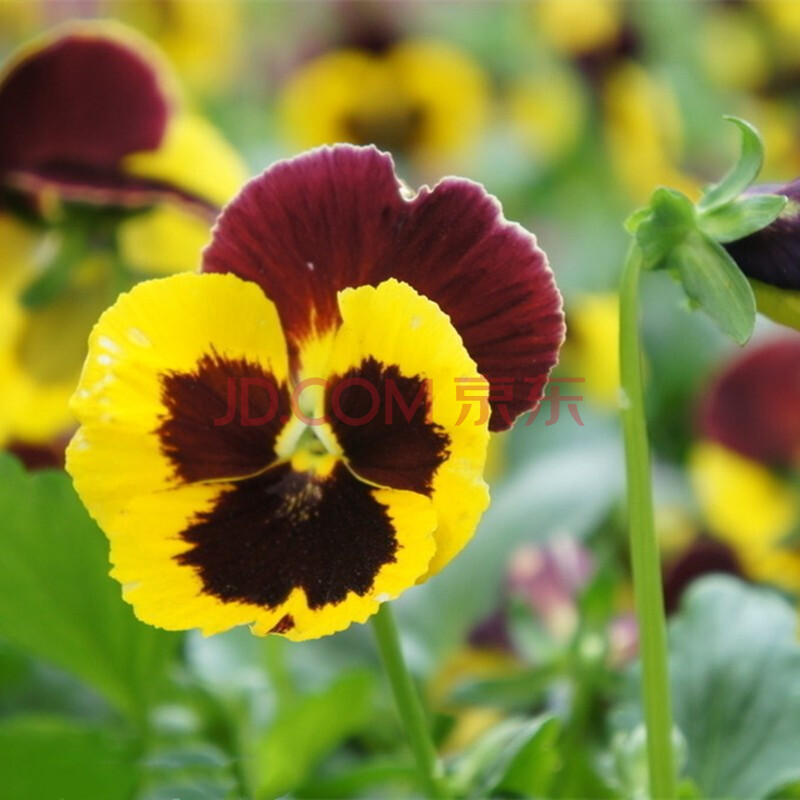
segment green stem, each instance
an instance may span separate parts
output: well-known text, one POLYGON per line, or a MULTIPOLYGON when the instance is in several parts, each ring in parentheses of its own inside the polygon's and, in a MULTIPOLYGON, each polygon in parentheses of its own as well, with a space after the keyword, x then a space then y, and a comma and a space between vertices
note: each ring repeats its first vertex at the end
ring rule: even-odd
POLYGON ((639 327, 638 291, 642 257, 637 246, 633 245, 627 257, 620 288, 620 364, 622 395, 622 418, 625 446, 631 556, 636 608, 638 620, 643 679, 643 701, 646 727, 651 798, 655 800, 673 800, 676 796, 676 783, 672 741, 672 729, 666 628, 659 547, 655 532, 653 506, 650 456, 645 414, 639 327))
POLYGON ((285 708, 292 705, 296 698, 296 691, 291 672, 286 662, 288 653, 287 647, 290 643, 281 636, 267 636, 264 644, 265 662, 267 673, 276 696, 276 707, 285 708))
POLYGON ((395 623, 388 603, 383 603, 378 612, 372 619, 373 629, 384 666, 409 743, 415 758, 420 779, 428 798, 446 798, 447 796, 442 786, 443 771, 430 735, 427 719, 418 694, 405 664, 395 623))

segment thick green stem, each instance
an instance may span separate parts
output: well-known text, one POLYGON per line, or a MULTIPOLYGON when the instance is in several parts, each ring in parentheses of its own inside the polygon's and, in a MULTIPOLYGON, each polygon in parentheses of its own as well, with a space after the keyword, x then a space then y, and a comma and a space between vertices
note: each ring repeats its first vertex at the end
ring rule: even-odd
POLYGON ((383 603, 378 612, 372 619, 373 628, 384 666, 409 743, 414 755, 421 782, 429 798, 447 798, 442 785, 443 771, 430 735, 428 722, 418 694, 405 664, 395 623, 388 603, 383 603))
POLYGON ((645 413, 640 344, 638 295, 641 255, 635 244, 630 250, 623 273, 620 292, 620 363, 622 394, 622 418, 625 446, 631 557, 643 676, 643 700, 646 728, 651 797, 655 800, 673 800, 676 796, 676 783, 672 742, 672 729, 666 629, 660 558, 654 523, 650 456, 645 413))

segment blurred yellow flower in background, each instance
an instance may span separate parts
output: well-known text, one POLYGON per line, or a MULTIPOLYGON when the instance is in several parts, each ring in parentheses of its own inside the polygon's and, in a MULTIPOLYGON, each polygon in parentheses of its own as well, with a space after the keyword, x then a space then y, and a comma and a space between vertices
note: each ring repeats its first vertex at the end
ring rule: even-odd
POLYGON ((781 545, 799 522, 797 492, 763 465, 715 443, 701 442, 693 450, 690 461, 690 473, 698 500, 707 523, 714 534, 734 549, 747 575, 753 579, 772 583, 794 592, 800 591, 800 551, 781 545))
POLYGON ((758 25, 751 8, 735 5, 709 4, 707 15, 703 22, 701 35, 704 45, 698 49, 712 83, 720 87, 735 90, 752 90, 764 85, 770 74, 771 62, 768 43, 763 27, 758 25))
POLYGON ((617 0, 544 0, 533 5, 536 21, 549 43, 558 51, 574 56, 579 56, 590 51, 595 51, 613 43, 621 32, 621 3, 617 0))
POLYGON ((620 180, 635 202, 644 202, 656 186, 665 185, 682 191, 691 197, 696 195, 699 187, 694 180, 678 169, 682 148, 682 125, 677 101, 669 85, 659 80, 634 61, 619 63, 607 79, 602 100, 606 127, 605 134, 612 164, 620 180))
POLYGON ((448 160, 466 152, 475 145, 487 122, 490 104, 489 81, 481 67, 462 51, 441 41, 408 40, 399 42, 384 52, 376 53, 359 49, 343 49, 327 53, 302 66, 287 82, 277 103, 286 139, 299 148, 342 142, 364 145, 371 144, 422 162, 448 160))
POLYGON ((185 110, 174 78, 162 56, 138 35, 116 23, 83 22, 60 27, 23 47, 9 61, 0 79, 0 197, 4 208, 0 221, 0 244, 4 258, 0 271, 0 382, 4 387, 0 410, 0 447, 10 443, 45 445, 66 434, 74 423, 68 404, 85 357, 87 335, 100 314, 122 290, 146 276, 199 268, 200 252, 209 239, 211 223, 220 207, 235 193, 248 175, 243 163, 219 133, 200 118, 185 110))
POLYGON ((800 592, 800 549, 797 538, 800 527, 800 376, 800 337, 792 334, 750 348, 727 365, 703 399, 700 412, 701 437, 694 446, 689 461, 689 472, 704 519, 711 533, 733 548, 746 575, 752 579, 771 583, 791 591, 800 592))
POLYGON ((548 65, 533 69, 514 83, 507 92, 507 112, 512 133, 522 146, 538 161, 548 164, 556 162, 573 150, 578 143, 586 125, 588 99, 580 79, 568 65, 553 62, 548 65))
POLYGON ((586 382, 577 385, 588 400, 605 409, 617 409, 619 402, 619 365, 618 350, 619 328, 619 300, 615 292, 580 295, 569 303, 567 312, 568 334, 562 357, 564 368, 573 377, 584 378, 586 382))
POLYGON ((241 35, 243 30, 242 3, 237 0, 205 0, 200 4, 194 0, 111 0, 108 11, 114 16, 138 29, 151 38, 162 48, 179 75, 193 91, 204 93, 217 93, 230 85, 238 70, 241 54, 241 35))

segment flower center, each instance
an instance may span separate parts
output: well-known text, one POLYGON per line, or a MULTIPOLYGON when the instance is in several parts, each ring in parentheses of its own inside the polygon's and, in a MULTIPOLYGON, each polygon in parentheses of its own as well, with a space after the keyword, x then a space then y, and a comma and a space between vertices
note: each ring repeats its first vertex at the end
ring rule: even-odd
POLYGON ((289 461, 293 470, 297 472, 303 472, 322 477, 329 475, 340 458, 340 451, 330 430, 327 425, 310 425, 295 417, 289 422, 279 438, 276 449, 279 456, 289 461))

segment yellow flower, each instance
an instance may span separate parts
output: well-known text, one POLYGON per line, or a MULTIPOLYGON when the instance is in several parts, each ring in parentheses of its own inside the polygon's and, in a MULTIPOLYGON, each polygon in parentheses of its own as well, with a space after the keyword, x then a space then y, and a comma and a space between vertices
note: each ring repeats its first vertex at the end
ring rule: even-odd
POLYGON ((507 98, 509 120, 513 134, 524 148, 532 152, 537 161, 547 164, 553 163, 574 149, 584 129, 586 121, 586 98, 584 90, 576 75, 566 67, 554 64, 534 69, 526 76, 511 86, 507 98))
POLYGON ((718 86, 731 89, 751 90, 760 87, 768 80, 770 69, 769 44, 749 9, 742 6, 730 6, 718 4, 709 4, 708 13, 703 22, 702 50, 701 55, 711 80, 718 86))
POLYGON ((75 420, 67 405, 86 353, 85 341, 93 323, 124 286, 143 276, 196 269, 215 214, 246 177, 244 167, 229 145, 206 122, 183 110, 177 87, 161 56, 138 36, 116 24, 82 23, 62 26, 20 49, 9 61, 0 77, 0 197, 11 197, 13 208, 21 202, 35 213, 19 219, 7 212, 0 217, 0 242, 5 258, 0 270, 0 302, 4 309, 0 342, 0 377, 5 391, 0 411, 0 447, 11 440, 42 446, 70 430, 75 420))
POLYGON ((235 77, 239 64, 243 28, 242 19, 243 3, 238 0, 205 0, 200 7, 195 0, 112 0, 110 7, 112 14, 140 30, 154 40, 165 52, 181 78, 195 91, 214 93, 226 88, 235 77))
POLYGON ((533 5, 537 23, 548 43, 559 51, 572 56, 579 56, 587 52, 595 51, 611 44, 618 38, 621 28, 621 3, 617 0, 541 0, 533 5))
POLYGON ((410 40, 397 43, 384 53, 377 54, 357 49, 338 50, 318 57, 300 69, 286 84, 279 100, 279 112, 287 140, 300 147, 346 142, 375 145, 425 161, 439 161, 468 151, 485 127, 490 103, 488 80, 481 68, 464 53, 443 42, 410 40))
POLYGON ((384 602, 440 571, 468 543, 489 500, 483 476, 490 431, 508 428, 518 414, 538 405, 543 380, 556 360, 563 333, 560 299, 544 256, 531 235, 503 220, 499 205, 476 184, 451 178, 413 197, 398 183, 390 158, 374 149, 342 145, 314 151, 275 165, 247 185, 220 216, 200 274, 184 274, 141 283, 106 312, 91 334, 88 356, 73 404, 82 425, 69 446, 67 464, 82 500, 109 537, 114 574, 141 620, 170 629, 199 628, 207 634, 250 623, 254 632, 306 639, 332 633, 369 617, 384 602), (510 390, 498 404, 484 372, 510 390), (479 393, 466 403, 457 390, 462 381, 479 393))
POLYGON ((612 163, 621 181, 636 202, 646 202, 655 186, 662 185, 671 186, 691 196, 696 195, 699 188, 694 180, 680 172, 676 165, 681 151, 681 122, 676 100, 668 86, 659 82, 640 65, 630 61, 617 66, 607 80, 603 96, 606 136, 612 163))
POLYGON ((618 408, 619 396, 619 368, 618 349, 619 327, 619 304, 616 292, 580 296, 571 303, 568 316, 569 335, 564 350, 564 368, 572 373, 569 377, 584 378, 584 384, 576 384, 576 392, 583 392, 593 401, 602 407, 613 409, 618 408))
POLYGON ((358 399, 340 392, 344 409, 334 408, 335 389, 307 391, 308 404, 293 412, 291 395, 301 404, 300 380, 314 379, 340 386, 345 379, 369 382, 383 396, 389 374, 406 392, 405 381, 413 382, 412 400, 424 383, 452 387, 457 376, 479 377, 450 321, 435 304, 395 280, 339 293, 340 328, 326 343, 327 369, 293 379, 277 310, 256 285, 231 276, 186 274, 140 284, 105 314, 91 336, 89 357, 73 404, 82 424, 68 451, 68 466, 81 496, 111 540, 114 574, 141 620, 170 629, 198 627, 208 634, 249 622, 260 635, 275 632, 300 640, 332 633, 373 614, 379 606, 445 564, 465 544, 489 499, 481 476, 488 442, 487 425, 477 426, 477 406, 466 425, 457 425, 460 410, 453 391, 429 393, 429 422, 420 415, 391 429, 377 423, 347 429, 348 420, 365 416, 358 399), (225 415, 227 394, 235 377, 258 379, 257 417, 272 417, 247 433, 247 420, 213 426, 225 415), (394 438, 392 465, 382 463, 381 436, 394 438), (431 338, 438 342, 435 352, 426 347, 431 338), (306 420, 331 419, 314 427, 306 420))
POLYGON ((800 592, 800 552, 781 543, 795 531, 800 520, 796 492, 767 468, 755 460, 744 457, 721 445, 711 442, 701 442, 695 446, 690 459, 690 474, 705 519, 712 533, 734 549, 746 574, 753 579, 773 583, 793 592, 800 592))

